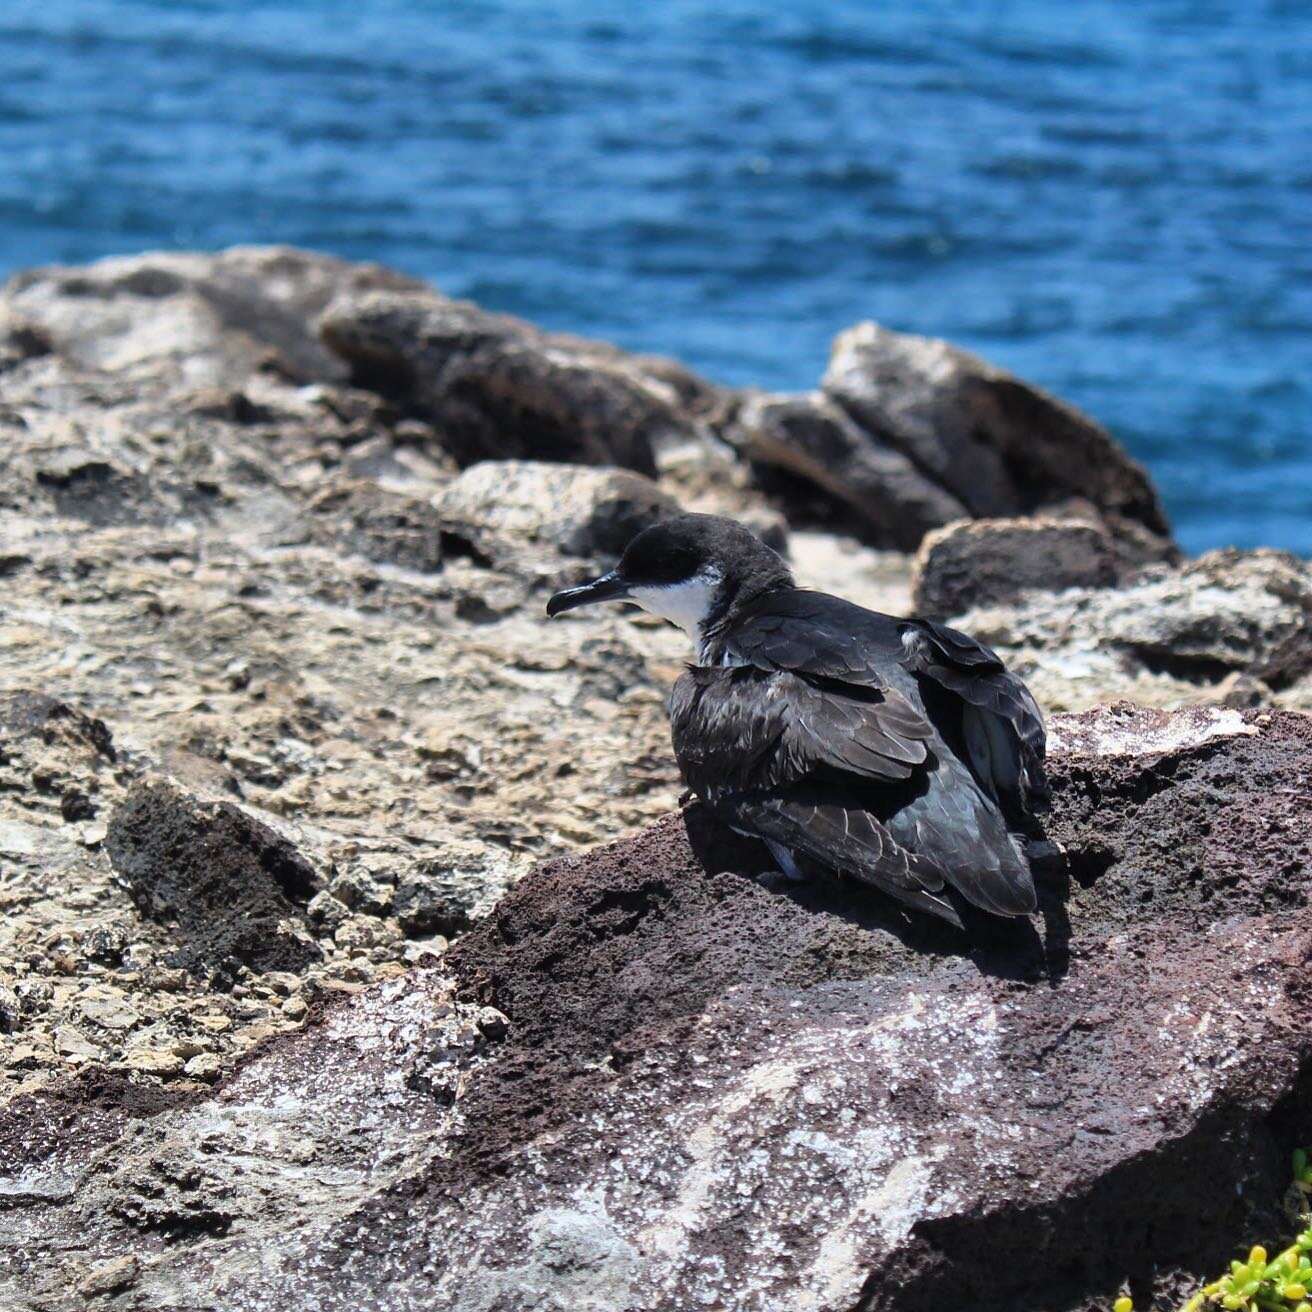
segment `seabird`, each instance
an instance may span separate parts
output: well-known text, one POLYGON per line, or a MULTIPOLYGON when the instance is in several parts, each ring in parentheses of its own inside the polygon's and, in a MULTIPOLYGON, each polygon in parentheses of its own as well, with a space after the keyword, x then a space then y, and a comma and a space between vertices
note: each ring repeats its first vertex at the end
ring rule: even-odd
POLYGON ((681 515, 648 528, 632 540, 614 570, 585 585, 557 592, 546 606, 549 617, 594 602, 626 600, 685 629, 698 656, 676 682, 669 705, 674 750, 687 787, 734 830, 763 840, 786 875, 803 879, 805 863, 871 884, 902 902, 960 925, 957 897, 996 915, 1019 916, 1036 910, 1035 887, 1019 832, 1047 805, 1044 724, 1033 695, 991 650, 959 631, 925 620, 890 616, 796 585, 786 562, 739 523, 715 515, 681 515))

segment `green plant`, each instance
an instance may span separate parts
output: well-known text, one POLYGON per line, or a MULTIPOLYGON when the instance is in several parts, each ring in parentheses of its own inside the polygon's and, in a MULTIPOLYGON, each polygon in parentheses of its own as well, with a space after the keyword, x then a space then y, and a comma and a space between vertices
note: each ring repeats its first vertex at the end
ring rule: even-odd
MULTIPOLYGON (((1300 1149, 1293 1154, 1293 1188, 1300 1197, 1299 1210, 1304 1228, 1291 1245, 1272 1258, 1261 1245, 1252 1247, 1246 1261, 1234 1260, 1229 1273, 1210 1283, 1183 1304, 1179 1312, 1206 1312, 1218 1308, 1231 1312, 1312 1312, 1312 1190, 1312 1165, 1308 1150, 1300 1149)), ((1132 1300, 1121 1296, 1113 1304, 1113 1312, 1133 1312, 1132 1300)))

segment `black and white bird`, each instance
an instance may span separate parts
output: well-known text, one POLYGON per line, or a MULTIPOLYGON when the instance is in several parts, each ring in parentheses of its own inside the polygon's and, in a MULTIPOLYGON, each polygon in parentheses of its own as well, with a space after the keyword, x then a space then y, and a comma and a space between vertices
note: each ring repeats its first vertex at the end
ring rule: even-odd
POLYGON ((1047 805, 1044 722, 1032 694, 993 652, 961 632, 928 621, 883 615, 828 594, 798 588, 785 561, 732 519, 685 514, 655 525, 632 539, 616 569, 588 584, 558 592, 547 603, 550 617, 591 602, 624 600, 675 623, 690 635, 698 657, 675 684, 669 706, 674 750, 686 783, 729 827, 763 840, 785 873, 800 879, 803 862, 865 881, 907 904, 961 925, 956 897, 997 915, 1019 916, 1036 910, 1036 892, 1019 832, 1047 805))

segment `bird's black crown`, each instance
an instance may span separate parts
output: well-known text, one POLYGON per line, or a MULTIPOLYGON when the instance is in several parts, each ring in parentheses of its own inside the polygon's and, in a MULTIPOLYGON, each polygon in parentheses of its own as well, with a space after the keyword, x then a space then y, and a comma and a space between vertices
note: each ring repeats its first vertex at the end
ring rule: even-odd
POLYGON ((791 585, 791 573, 782 558, 741 524, 723 517, 701 514, 684 514, 659 523, 641 532, 627 547, 615 573, 631 586, 677 584, 707 570, 715 571, 734 584, 791 585))

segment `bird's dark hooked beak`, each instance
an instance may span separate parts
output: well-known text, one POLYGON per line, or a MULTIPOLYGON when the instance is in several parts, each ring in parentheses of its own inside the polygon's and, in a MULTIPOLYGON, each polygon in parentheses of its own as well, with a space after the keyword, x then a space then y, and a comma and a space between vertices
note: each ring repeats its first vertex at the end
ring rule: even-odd
POLYGON ((547 616, 553 617, 574 608, 596 602, 626 599, 629 595, 629 586, 614 570, 589 583, 558 592, 551 597, 547 605, 547 616))

